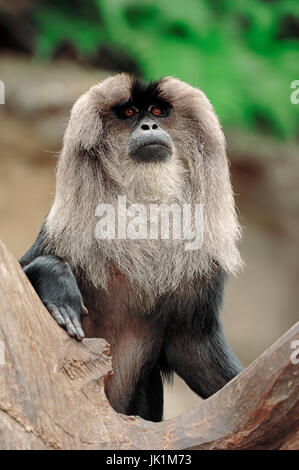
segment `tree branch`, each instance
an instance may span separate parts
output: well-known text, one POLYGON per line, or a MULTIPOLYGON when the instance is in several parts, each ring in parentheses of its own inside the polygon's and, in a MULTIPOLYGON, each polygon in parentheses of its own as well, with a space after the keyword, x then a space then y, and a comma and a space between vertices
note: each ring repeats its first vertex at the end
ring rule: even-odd
POLYGON ((50 316, 40 301, 17 262, 0 241, 0 346, 4 344, 4 362, 1 366, 1 348, 0 353, 0 449, 236 449, 294 449, 299 447, 298 365, 291 363, 291 342, 299 337, 299 322, 294 326, 237 377, 216 394, 180 416, 161 423, 152 423, 137 417, 129 417, 118 414, 110 407, 104 392, 104 384, 112 372, 111 359, 106 341, 102 339, 86 339, 81 344, 68 337, 50 316))

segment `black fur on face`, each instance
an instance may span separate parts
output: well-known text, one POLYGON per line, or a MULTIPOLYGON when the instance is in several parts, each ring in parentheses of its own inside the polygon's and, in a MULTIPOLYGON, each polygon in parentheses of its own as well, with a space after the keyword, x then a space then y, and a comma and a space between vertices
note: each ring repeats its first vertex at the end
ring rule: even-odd
POLYGON ((131 98, 135 106, 139 109, 147 109, 148 106, 152 104, 157 104, 158 102, 162 105, 163 103, 169 106, 169 104, 166 100, 161 97, 161 93, 160 86, 161 80, 153 81, 148 84, 142 82, 136 79, 133 82, 131 89, 131 98))
POLYGON ((169 101, 164 98, 161 94, 160 87, 162 80, 152 81, 148 84, 144 83, 137 79, 134 79, 132 83, 131 90, 131 95, 129 99, 116 105, 111 109, 119 116, 117 117, 123 118, 123 111, 130 107, 135 107, 139 112, 139 117, 143 117, 148 110, 149 106, 154 105, 160 107, 163 111, 163 117, 169 117, 172 107, 169 101))

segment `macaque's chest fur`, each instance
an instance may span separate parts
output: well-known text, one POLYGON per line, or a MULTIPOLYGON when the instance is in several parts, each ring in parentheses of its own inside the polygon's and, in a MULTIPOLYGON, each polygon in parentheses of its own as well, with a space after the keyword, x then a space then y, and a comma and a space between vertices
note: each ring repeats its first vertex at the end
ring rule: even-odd
POLYGON ((179 312, 179 301, 186 302, 186 294, 190 303, 194 302, 196 289, 194 285, 199 283, 192 282, 188 285, 181 284, 175 293, 157 297, 154 303, 148 302, 144 292, 131 284, 128 278, 115 267, 111 268, 108 289, 96 288, 81 275, 78 279, 79 288, 83 296, 84 303, 89 311, 89 315, 83 318, 83 328, 87 337, 103 337, 113 346, 123 340, 125 342, 133 338, 143 341, 163 341, 163 330, 179 315, 183 315, 184 311, 179 312))

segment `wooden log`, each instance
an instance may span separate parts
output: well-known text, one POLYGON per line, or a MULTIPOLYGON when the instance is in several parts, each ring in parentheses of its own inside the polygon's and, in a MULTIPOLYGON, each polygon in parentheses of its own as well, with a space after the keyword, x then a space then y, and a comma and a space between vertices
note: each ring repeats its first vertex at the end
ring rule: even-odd
POLYGON ((69 338, 50 316, 40 301, 17 262, 0 241, 0 430, 0 449, 225 449, 299 449, 298 365, 291 362, 291 342, 299 338, 299 322, 294 326, 237 377, 216 394, 180 416, 161 423, 152 423, 137 417, 120 415, 113 410, 106 399, 104 385, 113 370, 107 342, 102 339, 86 339, 81 343, 69 338))

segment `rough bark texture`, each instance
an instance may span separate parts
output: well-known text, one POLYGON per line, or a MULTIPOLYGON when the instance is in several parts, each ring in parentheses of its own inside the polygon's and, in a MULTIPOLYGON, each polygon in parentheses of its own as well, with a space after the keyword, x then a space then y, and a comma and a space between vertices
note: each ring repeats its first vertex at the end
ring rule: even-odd
POLYGON ((295 325, 241 374, 211 398, 204 401, 185 414, 162 423, 150 423, 139 418, 119 415, 109 406, 104 391, 104 382, 109 379, 112 367, 108 344, 102 339, 87 339, 80 343, 67 337, 66 333, 58 327, 43 306, 16 261, 0 242, 0 340, 4 346, 5 360, 2 366, 0 357, 0 449, 235 449, 299 449, 298 365, 291 363, 291 342, 299 338, 299 322, 295 325))

